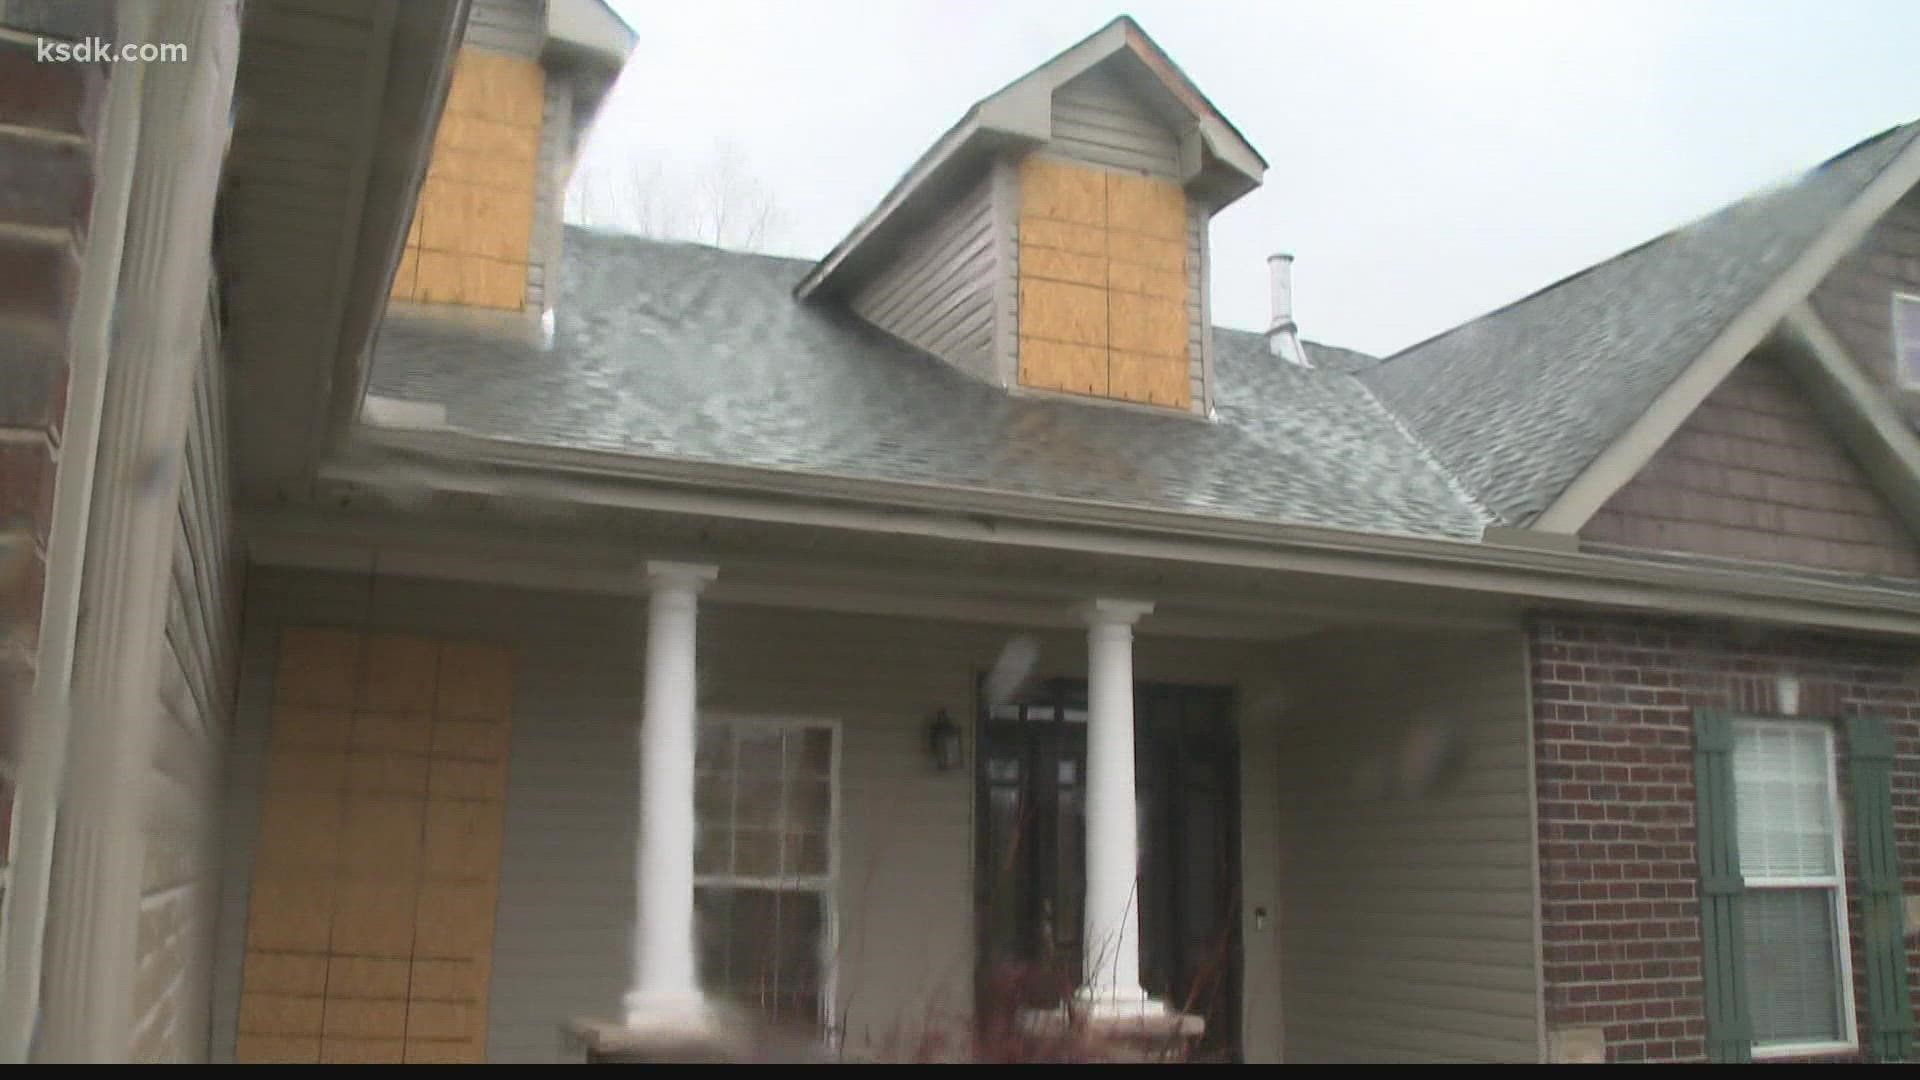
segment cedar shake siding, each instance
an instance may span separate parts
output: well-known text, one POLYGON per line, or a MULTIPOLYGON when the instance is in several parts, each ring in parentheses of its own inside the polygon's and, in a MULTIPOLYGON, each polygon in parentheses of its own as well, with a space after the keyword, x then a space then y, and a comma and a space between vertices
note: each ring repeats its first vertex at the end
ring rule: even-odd
MULTIPOLYGON (((1776 676, 1790 674, 1801 680, 1799 717, 1834 720, 1856 1007, 1864 1048, 1869 1011, 1862 946, 1861 894, 1844 716, 1867 715, 1885 718, 1897 749, 1891 783, 1895 846, 1906 896, 1920 890, 1920 682, 1909 645, 1864 642, 1789 630, 1763 632, 1703 623, 1613 615, 1548 613, 1533 618, 1528 634, 1532 673, 1546 1018, 1551 1038, 1597 1028, 1608 1061, 1698 1061, 1707 1054, 1694 769, 1695 710, 1708 709, 1761 717, 1776 715, 1776 676)), ((1920 939, 1906 938, 1908 987, 1920 987, 1920 939)))
POLYGON ((1920 579, 1920 549, 1865 474, 1820 422, 1789 374, 1765 354, 1755 354, 1738 366, 1627 485, 1597 512, 1581 533, 1584 540, 1648 549, 1782 563, 1852 573, 1920 579))
POLYGON ((1920 414, 1920 392, 1900 390, 1892 337, 1892 298, 1896 291, 1920 297, 1920 188, 1907 193, 1873 228, 1857 247, 1843 258, 1811 295, 1811 303, 1817 314, 1843 343, 1853 360, 1901 401, 1910 415, 1920 414))

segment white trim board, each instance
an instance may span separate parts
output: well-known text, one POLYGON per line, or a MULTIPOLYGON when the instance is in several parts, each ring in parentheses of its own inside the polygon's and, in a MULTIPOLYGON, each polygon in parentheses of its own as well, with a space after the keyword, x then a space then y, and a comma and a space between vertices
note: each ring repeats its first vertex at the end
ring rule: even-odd
POLYGON ((1779 351, 1783 363, 1798 377, 1815 411, 1873 481, 1877 491, 1889 501, 1915 536, 1920 538, 1920 440, 1903 415, 1855 361, 1842 342, 1805 301, 1788 313, 1784 326, 1787 347, 1779 351))
POLYGON ((1900 634, 1920 634, 1920 594, 1892 586, 1782 574, 1778 569, 1662 563, 1620 556, 1242 520, 970 489, 638 458, 610 452, 562 449, 443 433, 376 432, 362 428, 356 455, 322 468, 323 479, 364 490, 436 491, 839 529, 923 538, 1432 586, 1482 594, 1900 634), (769 494, 774 476, 786 492, 769 494))
MULTIPOLYGON (((617 545, 560 533, 548 536, 521 533, 510 527, 462 529, 364 517, 252 515, 241 523, 253 565, 328 572, 457 581, 512 588, 638 596, 633 564, 641 554, 721 563, 729 572, 705 594, 712 602, 808 610, 925 617, 995 625, 1076 628, 1083 625, 1071 608, 1096 586, 1010 570, 990 574, 853 555, 811 558, 777 549, 628 538, 617 545)), ((1148 623, 1154 636, 1286 641, 1333 626, 1389 626, 1451 632, 1495 629, 1516 625, 1518 609, 1496 600, 1484 605, 1391 602, 1385 597, 1263 596, 1164 581, 1152 591, 1163 607, 1148 623)))
MULTIPOLYGON (((1920 391, 1920 374, 1910 372, 1909 365, 1903 353, 1900 310, 1903 303, 1911 304, 1920 309, 1920 294, 1896 288, 1890 297, 1890 343, 1894 367, 1893 380, 1896 386, 1905 391, 1920 391)), ((1920 365, 1920 357, 1915 357, 1915 363, 1920 365)))

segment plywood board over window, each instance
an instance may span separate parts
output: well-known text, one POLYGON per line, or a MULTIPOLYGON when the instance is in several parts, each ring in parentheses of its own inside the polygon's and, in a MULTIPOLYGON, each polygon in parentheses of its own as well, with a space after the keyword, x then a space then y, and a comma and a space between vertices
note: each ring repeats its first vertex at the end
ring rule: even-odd
POLYGON ((1179 184, 1157 178, 1110 171, 1037 155, 1020 164, 1019 267, 1019 375, 1023 386, 1182 409, 1190 407, 1186 196, 1179 184))
POLYGON ((461 50, 392 293, 394 299, 520 311, 525 298, 538 180, 537 160, 545 91, 544 71, 536 62, 470 47, 461 50))
POLYGON ((511 650, 487 645, 323 629, 288 629, 281 642, 259 836, 249 908, 236 1059, 242 1062, 478 1062, 484 1055, 493 922, 499 876, 514 660, 511 650))

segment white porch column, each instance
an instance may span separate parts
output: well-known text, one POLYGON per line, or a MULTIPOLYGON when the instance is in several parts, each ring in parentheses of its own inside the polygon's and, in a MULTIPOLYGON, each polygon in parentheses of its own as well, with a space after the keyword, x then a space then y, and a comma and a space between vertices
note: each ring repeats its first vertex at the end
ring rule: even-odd
POLYGON ((1157 1009, 1141 987, 1139 969, 1138 847, 1134 739, 1133 624, 1154 606, 1147 602, 1099 598, 1082 608, 1089 632, 1085 902, 1084 913, 1084 984, 1079 995, 1095 1015, 1139 1015, 1157 1009))
POLYGON ((705 1013, 694 948, 694 783, 696 736, 696 625, 698 593, 718 574, 715 566, 653 561, 646 563, 646 579, 650 592, 645 658, 644 712, 639 740, 640 807, 636 866, 637 918, 631 987, 623 1001, 629 1030, 698 1024, 705 1013))

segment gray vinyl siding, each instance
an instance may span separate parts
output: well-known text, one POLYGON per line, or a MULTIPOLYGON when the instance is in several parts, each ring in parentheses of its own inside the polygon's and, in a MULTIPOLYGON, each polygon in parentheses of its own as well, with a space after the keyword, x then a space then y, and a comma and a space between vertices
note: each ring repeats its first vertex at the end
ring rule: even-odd
POLYGON ((850 298, 853 312, 887 332, 940 358, 983 381, 997 382, 996 340, 997 254, 1001 246, 995 237, 994 186, 990 173, 967 190, 954 204, 903 245, 891 263, 850 298))
POLYGON ((1284 725, 1280 750, 1284 897, 1281 921, 1287 1062, 1494 1062, 1539 1060, 1541 1038, 1529 710, 1520 630, 1511 631, 1451 636, 1357 635, 1316 639, 1292 651, 1299 694, 1284 725), (1462 752, 1457 767, 1424 784, 1408 762, 1421 760, 1422 733, 1447 732, 1462 752))
MULTIPOLYGON (((492 1062, 561 1060, 560 1026, 573 1017, 615 1017, 626 982, 634 899, 632 872, 637 799, 635 731, 644 643, 644 600, 261 568, 249 580, 247 631, 231 793, 224 825, 228 852, 218 969, 215 1056, 232 1057, 247 895, 277 638, 284 625, 334 624, 513 642, 521 648, 489 1015, 488 1057, 492 1062)), ((702 714, 822 719, 841 725, 837 979, 838 1018, 853 1049, 912 1032, 930 1016, 959 1026, 971 1007, 973 963, 972 736, 965 768, 944 774, 933 769, 924 748, 925 724, 938 707, 965 724, 973 713, 973 681, 1016 630, 994 626, 705 603, 700 613, 699 670, 702 714)), ((1277 909, 1275 747, 1268 728, 1243 720, 1243 875, 1247 908, 1277 909)), ((1135 654, 1138 678, 1237 686, 1262 669, 1270 647, 1141 637, 1135 654)), ((1275 935, 1247 924, 1245 1032, 1250 1060, 1276 1060, 1279 1027, 1275 935)), ((1041 634, 1039 675, 1084 674, 1084 635, 1067 631, 1041 634)))
POLYGON ((464 40, 464 44, 527 57, 538 57, 545 36, 545 5, 543 0, 472 0, 464 40))
POLYGON ((1191 411, 1203 416, 1207 414, 1210 398, 1207 381, 1209 369, 1206 354, 1211 339, 1206 276, 1209 235, 1206 209, 1195 200, 1190 200, 1188 205, 1187 252, 1190 388, 1191 411))
POLYGON ((550 77, 546 80, 542 125, 536 167, 535 203, 527 275, 527 307, 536 312, 553 305, 555 299, 547 291, 548 269, 558 267, 562 245, 562 212, 566 187, 572 162, 574 125, 572 84, 564 78, 550 77))
POLYGON ((1173 179, 1181 177, 1178 137, 1111 73, 1095 69, 1064 84, 1054 92, 1051 148, 1056 152, 1088 162, 1173 179))
POLYGON ((130 1050, 137 1061, 205 1061, 220 867, 217 825, 224 752, 230 723, 238 626, 237 570, 230 538, 228 459, 219 358, 210 351, 196 381, 192 417, 185 450, 159 690, 160 720, 151 767, 135 990, 136 1018, 130 1050))
POLYGON ((1014 385, 1018 378, 1019 256, 1019 213, 1020 195, 1017 165, 1004 158, 994 164, 990 177, 994 235, 996 247, 994 281, 997 292, 994 358, 997 384, 1004 387, 1014 385))

